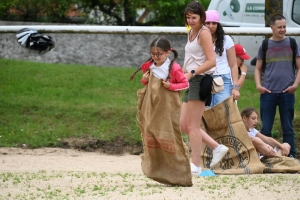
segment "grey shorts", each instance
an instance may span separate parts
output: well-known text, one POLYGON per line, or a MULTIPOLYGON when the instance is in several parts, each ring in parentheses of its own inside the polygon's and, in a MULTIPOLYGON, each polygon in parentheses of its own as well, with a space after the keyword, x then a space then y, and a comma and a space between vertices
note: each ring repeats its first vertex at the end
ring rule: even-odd
POLYGON ((183 101, 187 103, 190 100, 199 100, 200 102, 200 85, 202 78, 203 80, 204 75, 194 75, 189 81, 189 88, 185 91, 185 95, 183 101))

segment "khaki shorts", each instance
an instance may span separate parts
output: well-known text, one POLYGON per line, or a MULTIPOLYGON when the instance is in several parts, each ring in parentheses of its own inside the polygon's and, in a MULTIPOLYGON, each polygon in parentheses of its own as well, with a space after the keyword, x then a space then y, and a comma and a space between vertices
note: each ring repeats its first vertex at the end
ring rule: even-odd
POLYGON ((185 95, 183 101, 187 103, 190 100, 199 100, 200 102, 200 85, 202 78, 203 80, 204 75, 194 75, 189 81, 189 88, 185 91, 185 95))

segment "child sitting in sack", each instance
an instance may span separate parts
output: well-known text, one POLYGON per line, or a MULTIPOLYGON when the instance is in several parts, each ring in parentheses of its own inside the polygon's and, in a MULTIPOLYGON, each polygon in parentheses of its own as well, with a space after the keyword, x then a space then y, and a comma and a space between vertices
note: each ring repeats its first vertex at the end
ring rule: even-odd
POLYGON ((256 129, 255 128, 258 122, 258 113, 255 109, 251 107, 247 107, 241 112, 241 116, 245 126, 248 132, 248 134, 256 150, 260 155, 261 157, 264 156, 270 157, 279 156, 288 156, 290 151, 290 145, 287 143, 280 143, 274 139, 270 137, 268 137, 262 134, 256 129))

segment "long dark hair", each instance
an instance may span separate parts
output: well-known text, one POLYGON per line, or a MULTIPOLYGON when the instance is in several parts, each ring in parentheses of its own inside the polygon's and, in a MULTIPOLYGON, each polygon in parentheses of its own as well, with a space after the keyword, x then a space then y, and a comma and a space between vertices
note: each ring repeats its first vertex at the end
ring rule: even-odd
POLYGON ((223 28, 221 24, 219 23, 217 23, 216 37, 215 46, 215 52, 220 55, 221 57, 224 50, 224 39, 225 33, 223 28))
MULTIPOLYGON (((170 49, 173 52, 174 56, 170 63, 169 68, 168 79, 172 78, 171 77, 170 72, 171 72, 174 61, 178 58, 178 53, 175 49, 171 48, 170 42, 167 38, 163 37, 159 37, 161 38, 156 38, 155 41, 154 39, 150 45, 150 49, 153 48, 153 47, 162 49, 164 52, 168 52, 170 49)), ((141 67, 140 67, 131 75, 130 80, 134 80, 133 79, 137 72, 139 72, 141 69, 141 67)), ((151 55, 145 62, 148 62, 152 60, 152 59, 151 55)))

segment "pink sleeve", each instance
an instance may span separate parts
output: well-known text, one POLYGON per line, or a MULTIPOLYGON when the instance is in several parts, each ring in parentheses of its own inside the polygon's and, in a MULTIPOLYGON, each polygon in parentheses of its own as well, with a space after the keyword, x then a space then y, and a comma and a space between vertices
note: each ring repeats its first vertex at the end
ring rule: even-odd
POLYGON ((142 80, 144 79, 141 79, 141 83, 144 85, 145 85, 149 82, 142 80))
MULTIPOLYGON (((150 67, 152 63, 152 59, 151 61, 146 62, 142 64, 141 69, 144 74, 150 67)), ((144 85, 145 85, 149 82, 142 80, 144 79, 141 79, 141 83, 144 85)))
POLYGON ((175 91, 179 91, 183 90, 188 89, 189 85, 189 83, 178 63, 174 63, 172 69, 171 74, 170 72, 171 77, 169 90, 175 91))

